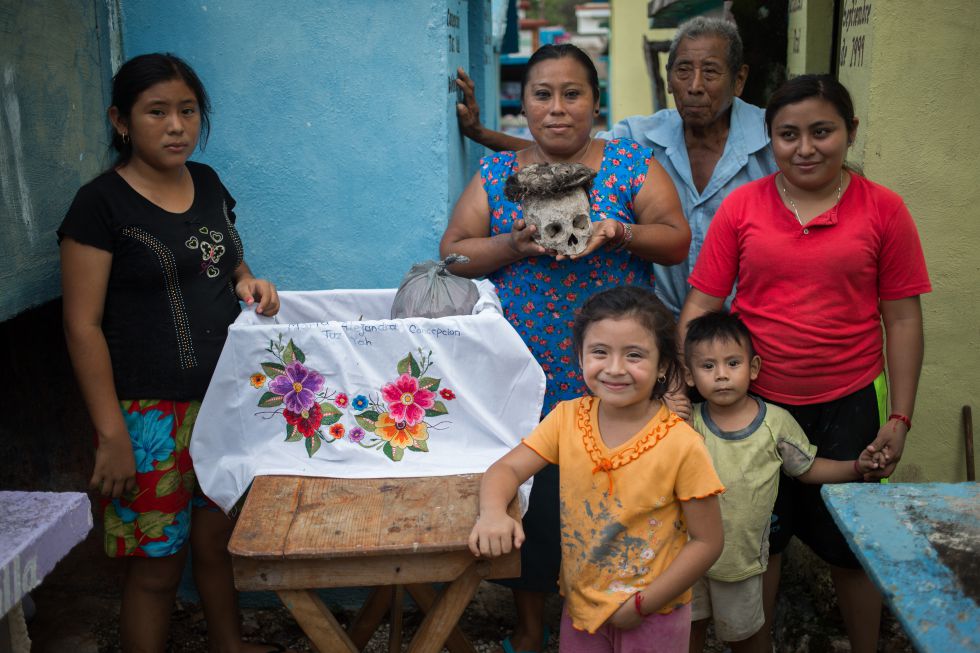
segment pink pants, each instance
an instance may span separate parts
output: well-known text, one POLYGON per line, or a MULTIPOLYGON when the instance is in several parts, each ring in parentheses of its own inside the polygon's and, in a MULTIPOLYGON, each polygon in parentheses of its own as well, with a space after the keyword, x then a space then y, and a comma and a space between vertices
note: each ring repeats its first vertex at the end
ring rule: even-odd
POLYGON ((561 653, 688 653, 691 624, 691 605, 687 604, 667 614, 655 613, 647 616, 639 626, 633 629, 624 631, 609 625, 602 626, 592 635, 574 628, 567 610, 563 610, 561 624, 559 649, 561 653))

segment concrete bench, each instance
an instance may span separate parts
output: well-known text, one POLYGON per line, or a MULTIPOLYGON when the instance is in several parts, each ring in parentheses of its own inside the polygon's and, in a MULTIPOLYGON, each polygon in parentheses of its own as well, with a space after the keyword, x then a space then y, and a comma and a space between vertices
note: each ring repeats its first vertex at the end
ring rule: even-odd
POLYGON ((30 646, 20 604, 23 597, 40 584, 43 579, 71 549, 85 538, 92 526, 92 514, 88 497, 83 493, 25 492, 0 491, 0 653, 28 651, 30 646))

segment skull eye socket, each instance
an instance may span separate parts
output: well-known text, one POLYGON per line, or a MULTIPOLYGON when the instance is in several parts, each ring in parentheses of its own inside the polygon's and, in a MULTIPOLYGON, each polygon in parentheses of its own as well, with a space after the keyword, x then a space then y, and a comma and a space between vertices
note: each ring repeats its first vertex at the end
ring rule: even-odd
POLYGON ((546 225, 545 226, 543 232, 546 237, 553 238, 559 235, 563 231, 561 223, 551 223, 546 225))
POLYGON ((588 215, 584 214, 578 214, 573 218, 572 225, 574 229, 580 230, 585 229, 589 226, 590 221, 588 215))

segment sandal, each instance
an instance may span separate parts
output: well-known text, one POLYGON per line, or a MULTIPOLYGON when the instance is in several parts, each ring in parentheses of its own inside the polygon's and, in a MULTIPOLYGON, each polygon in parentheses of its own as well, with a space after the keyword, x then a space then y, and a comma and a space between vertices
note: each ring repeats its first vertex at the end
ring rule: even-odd
MULTIPOLYGON (((501 646, 504 652, 505 653, 539 653, 534 651, 516 651, 511 642, 509 636, 501 642, 501 646)), ((545 626, 543 632, 543 638, 541 646, 539 650, 542 652, 546 650, 550 635, 549 627, 545 626)))

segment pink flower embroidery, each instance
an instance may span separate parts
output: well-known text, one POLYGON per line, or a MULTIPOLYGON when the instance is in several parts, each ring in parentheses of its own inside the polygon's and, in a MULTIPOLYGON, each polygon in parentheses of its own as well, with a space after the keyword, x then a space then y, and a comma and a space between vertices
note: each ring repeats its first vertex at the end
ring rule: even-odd
POLYGON ((425 417, 425 410, 432 407, 434 403, 434 393, 426 389, 419 387, 418 380, 409 374, 404 372, 395 382, 384 385, 381 392, 384 401, 388 403, 390 416, 393 422, 405 422, 409 425, 415 425, 425 417))

